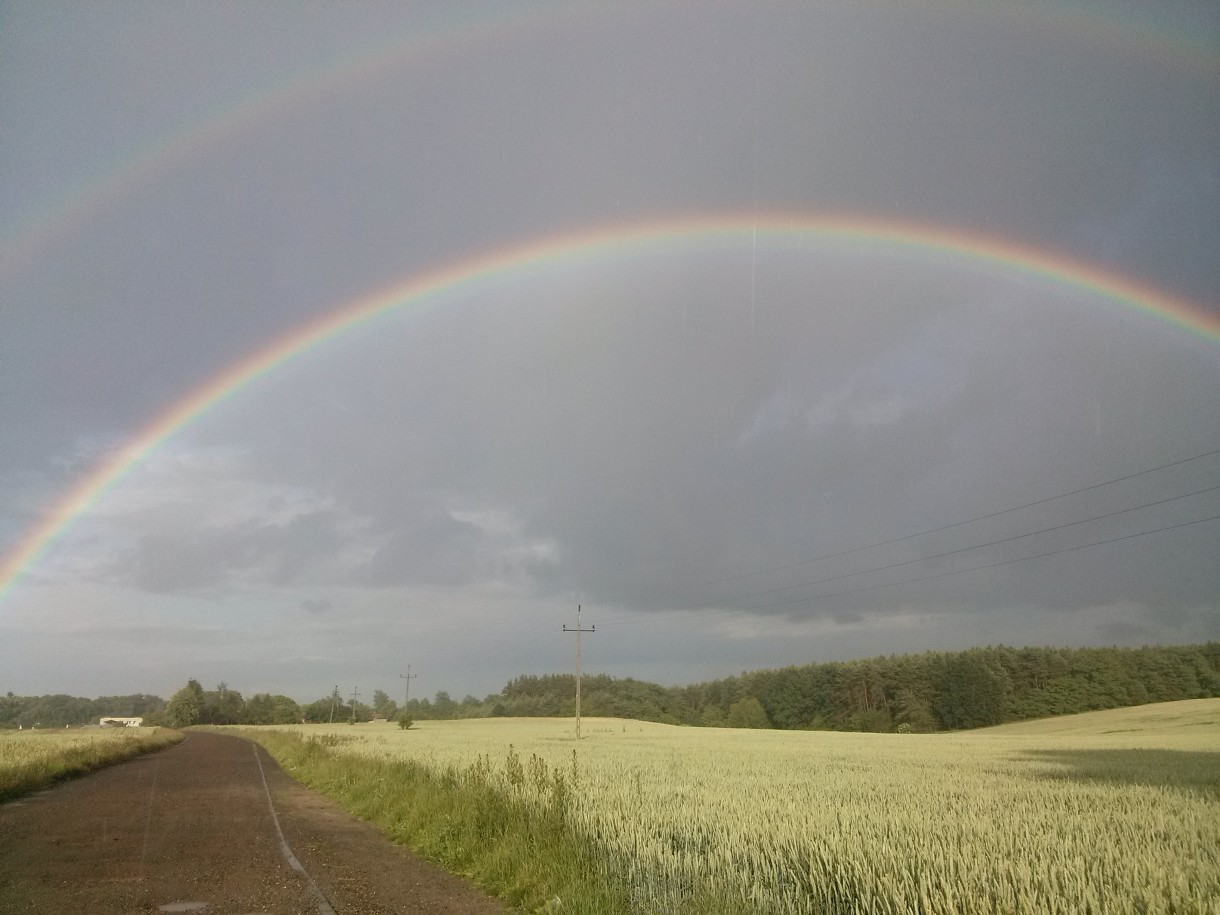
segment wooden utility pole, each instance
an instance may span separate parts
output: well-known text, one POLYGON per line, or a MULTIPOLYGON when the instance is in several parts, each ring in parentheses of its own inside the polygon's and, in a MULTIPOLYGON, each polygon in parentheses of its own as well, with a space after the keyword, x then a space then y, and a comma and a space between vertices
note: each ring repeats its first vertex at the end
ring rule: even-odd
POLYGON ((333 725, 335 708, 339 697, 339 689, 338 685, 335 685, 331 698, 330 723, 333 725))
POLYGON ((581 702, 581 632, 595 632, 595 626, 583 630, 580 625, 580 615, 581 607, 578 603, 577 616, 577 623, 575 628, 571 629, 564 624, 563 632, 574 632, 576 636, 576 687, 575 726, 576 740, 580 740, 581 702))
POLYGON ((403 713, 405 714, 408 701, 409 701, 409 688, 410 680, 418 676, 411 673, 411 665, 408 664, 406 674, 400 674, 399 676, 406 681, 405 686, 403 713))
POLYGON ((354 687, 352 697, 352 714, 351 721, 354 723, 356 719, 356 706, 359 694, 358 687, 354 687))

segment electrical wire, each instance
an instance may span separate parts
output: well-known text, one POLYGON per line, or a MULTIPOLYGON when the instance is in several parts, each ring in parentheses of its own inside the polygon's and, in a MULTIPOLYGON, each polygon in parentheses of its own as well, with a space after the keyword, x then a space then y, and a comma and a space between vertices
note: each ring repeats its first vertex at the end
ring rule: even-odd
MULTIPOLYGON (((1052 532, 1180 500, 1220 489, 1219 485, 1198 490, 1178 496, 1154 501, 1116 511, 1106 513, 1025 533, 936 553, 930 555, 816 579, 791 585, 749 592, 721 599, 720 603, 732 603, 739 600, 762 595, 787 592, 814 585, 911 565, 1052 532)), ((695 609, 694 605, 674 609, 695 609)))
POLYGON ((1199 454, 1054 495, 989 513, 892 538, 836 552, 816 556, 806 559, 737 574, 713 580, 705 584, 706 588, 798 567, 886 546, 902 543, 913 539, 1044 504, 1150 474, 1162 470, 1186 464, 1207 457, 1220 454, 1220 447, 1199 454))
MULTIPOLYGON (((718 585, 800 567, 896 544, 1077 495, 1219 454, 1219 447, 1195 455, 1015 506, 885 540, 811 558, 716 579, 703 586, 704 590, 718 585)), ((1069 552, 1097 547, 1219 519, 1217 515, 1210 517, 1021 557, 892 582, 861 586, 830 593, 731 610, 720 610, 721 617, 755 615, 759 611, 816 602, 863 592, 906 585, 1003 566, 1069 552)), ((822 578, 787 586, 745 592, 715 601, 720 604, 810 587, 815 585, 902 567, 1043 534, 1215 491, 1219 486, 1212 486, 1181 495, 1011 536, 912 559, 822 578)), ((520 649, 550 637, 549 628, 555 624, 549 621, 536 623, 528 629, 530 636, 493 649, 460 668, 446 668, 449 674, 483 669, 490 663, 515 655, 520 649)), ((618 614, 603 618, 600 622, 626 622, 634 625, 662 621, 663 615, 618 614)), ((711 609, 706 601, 670 609, 666 613, 711 609)))

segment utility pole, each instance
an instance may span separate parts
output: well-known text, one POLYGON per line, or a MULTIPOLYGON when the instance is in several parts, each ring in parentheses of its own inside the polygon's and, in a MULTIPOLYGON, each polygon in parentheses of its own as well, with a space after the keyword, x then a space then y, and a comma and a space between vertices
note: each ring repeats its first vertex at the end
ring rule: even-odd
POLYGON ((352 712, 351 721, 354 723, 356 719, 356 705, 359 693, 358 687, 354 687, 352 697, 352 712))
POLYGON ((409 701, 409 690, 410 680, 418 676, 415 674, 411 674, 411 665, 408 664, 406 674, 400 674, 399 676, 407 682, 405 682, 404 701, 403 712, 405 715, 407 704, 409 701))
POLYGON ((564 624, 563 632, 574 632, 576 636, 576 707, 575 726, 576 740, 580 740, 581 700, 581 650, 580 645, 582 632, 595 632, 595 626, 583 630, 580 625, 580 615, 581 607, 578 603, 577 616, 577 623, 575 628, 571 629, 564 624))
POLYGON ((330 723, 333 724, 336 705, 340 694, 338 685, 335 685, 334 689, 333 689, 331 698, 330 723))

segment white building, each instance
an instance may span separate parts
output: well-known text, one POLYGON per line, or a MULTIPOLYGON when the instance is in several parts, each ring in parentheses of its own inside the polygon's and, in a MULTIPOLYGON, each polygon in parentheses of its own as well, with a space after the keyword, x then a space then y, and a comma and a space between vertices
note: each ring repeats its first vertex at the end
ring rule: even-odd
POLYGON ((143 717, 102 717, 99 722, 100 726, 140 727, 143 721, 143 717))

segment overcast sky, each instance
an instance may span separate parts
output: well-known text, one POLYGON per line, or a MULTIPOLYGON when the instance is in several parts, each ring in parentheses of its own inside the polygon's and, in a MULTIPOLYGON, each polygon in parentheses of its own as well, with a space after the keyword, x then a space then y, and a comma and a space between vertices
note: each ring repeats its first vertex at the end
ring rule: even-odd
POLYGON ((169 695, 189 678, 313 700, 338 687, 401 694, 408 663, 413 695, 494 693, 513 675, 570 671, 577 603, 583 604, 585 670, 676 684, 797 663, 980 645, 1135 645, 1220 639, 1220 346, 1220 7, 1213 3, 901 3, 372 4, 42 3, 0 9, 0 552, 13 556, 77 485, 156 419, 243 360, 344 306, 439 269, 537 243, 651 224, 655 239, 538 260, 350 328, 249 383, 160 442, 61 532, 0 598, 0 692, 169 695), (1006 266, 952 247, 803 230, 841 213, 925 232, 1042 252, 1006 266), (1193 329, 1037 269, 1051 257, 1081 264, 1197 309, 1193 329), (693 237, 663 227, 712 215, 725 231, 693 237))

